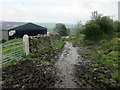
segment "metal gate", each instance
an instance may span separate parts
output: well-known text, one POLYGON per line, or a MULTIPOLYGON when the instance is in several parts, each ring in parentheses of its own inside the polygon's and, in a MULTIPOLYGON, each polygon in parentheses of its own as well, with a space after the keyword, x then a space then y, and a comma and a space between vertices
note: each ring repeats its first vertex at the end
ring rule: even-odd
POLYGON ((17 42, 12 44, 2 45, 0 47, 0 56, 1 54, 0 59, 0 65, 3 65, 9 62, 16 60, 22 59, 23 55, 24 55, 23 42, 21 41, 22 42, 17 42))

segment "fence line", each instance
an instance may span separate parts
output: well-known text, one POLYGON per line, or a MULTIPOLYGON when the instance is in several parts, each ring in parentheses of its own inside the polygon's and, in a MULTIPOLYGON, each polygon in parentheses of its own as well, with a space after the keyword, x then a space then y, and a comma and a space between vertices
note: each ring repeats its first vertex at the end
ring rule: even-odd
MULTIPOLYGON (((24 45, 22 45, 20 46, 19 46, 9 49, 3 50, 2 52, 8 51, 14 49, 18 48, 22 46, 24 45)), ((22 44, 22 42, 20 43, 22 44)))
POLYGON ((7 46, 11 46, 23 43, 21 42, 16 42, 16 43, 4 45, 5 46, 0 46, 0 48, 6 47, 7 46))

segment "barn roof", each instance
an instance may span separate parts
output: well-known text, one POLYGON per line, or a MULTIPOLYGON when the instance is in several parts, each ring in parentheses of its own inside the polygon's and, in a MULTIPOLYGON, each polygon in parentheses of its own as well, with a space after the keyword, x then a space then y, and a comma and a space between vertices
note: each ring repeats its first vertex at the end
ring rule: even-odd
POLYGON ((46 29, 46 28, 32 23, 28 23, 14 28, 9 29, 11 30, 35 30, 46 29))
POLYGON ((6 30, 7 31, 11 29, 12 28, 13 28, 26 24, 25 22, 6 22, 2 21, 4 22, 0 22, 0 25, 1 29, 0 30, 6 30))

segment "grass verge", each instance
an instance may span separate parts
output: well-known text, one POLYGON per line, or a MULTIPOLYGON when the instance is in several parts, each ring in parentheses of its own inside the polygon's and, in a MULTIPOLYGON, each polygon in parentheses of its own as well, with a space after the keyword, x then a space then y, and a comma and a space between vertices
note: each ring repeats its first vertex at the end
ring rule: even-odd
POLYGON ((120 76, 120 70, 119 72, 120 65, 119 67, 120 62, 118 58, 119 56, 120 58, 120 53, 117 52, 120 50, 120 46, 118 45, 119 41, 119 38, 115 37, 117 38, 114 38, 110 40, 102 40, 98 43, 97 43, 96 47, 94 43, 87 47, 91 47, 91 45, 93 50, 91 51, 85 52, 84 57, 89 58, 91 57, 89 56, 95 56, 92 59, 92 61, 90 65, 92 68, 92 72, 97 72, 98 76, 99 77, 104 80, 104 82, 108 83, 113 87, 120 87, 120 79, 119 74, 120 76), (96 55, 93 55, 94 54, 96 55))

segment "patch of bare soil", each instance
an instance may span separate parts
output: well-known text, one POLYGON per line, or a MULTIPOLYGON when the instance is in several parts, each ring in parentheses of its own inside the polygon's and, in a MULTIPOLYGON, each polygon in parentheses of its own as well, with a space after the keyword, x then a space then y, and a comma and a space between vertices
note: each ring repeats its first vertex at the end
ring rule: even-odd
POLYGON ((3 67, 2 77, 3 81, 2 86, 4 88, 48 88, 52 87, 55 83, 56 79, 55 74, 55 70, 54 70, 55 68, 51 65, 44 66, 42 65, 43 66, 38 65, 34 62, 30 60, 23 60, 25 61, 21 61, 17 64, 7 67, 3 67))
POLYGON ((78 83, 81 88, 98 88, 103 89, 104 88, 105 89, 110 88, 109 85, 104 83, 101 79, 96 76, 97 75, 91 72, 89 67, 87 67, 84 65, 75 65, 75 75, 78 79, 80 83, 78 83))

